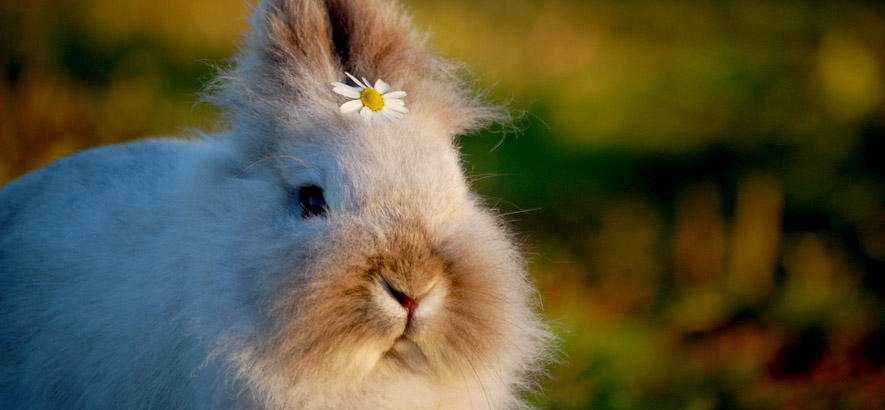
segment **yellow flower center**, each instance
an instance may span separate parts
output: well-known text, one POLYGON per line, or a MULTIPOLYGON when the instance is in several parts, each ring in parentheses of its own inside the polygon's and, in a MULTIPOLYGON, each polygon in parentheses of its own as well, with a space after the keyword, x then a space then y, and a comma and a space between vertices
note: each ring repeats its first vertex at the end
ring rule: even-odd
POLYGON ((363 106, 367 107, 373 111, 378 111, 382 109, 384 105, 383 99, 379 92, 372 88, 365 88, 360 93, 360 100, 363 106))

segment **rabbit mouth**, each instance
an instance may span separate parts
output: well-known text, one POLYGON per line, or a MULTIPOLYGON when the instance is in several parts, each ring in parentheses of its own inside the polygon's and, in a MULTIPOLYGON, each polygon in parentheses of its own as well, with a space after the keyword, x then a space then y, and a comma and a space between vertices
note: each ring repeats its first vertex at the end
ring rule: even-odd
POLYGON ((383 357, 393 363, 403 368, 414 371, 426 371, 429 367, 428 359, 419 346, 413 341, 403 334, 395 341, 393 345, 388 351, 384 353, 383 357))
POLYGON ((394 316, 401 320, 399 334, 388 349, 382 355, 382 359, 399 368, 415 372, 429 373, 431 367, 429 359, 416 341, 420 339, 422 334, 427 330, 426 326, 442 308, 446 294, 446 283, 438 276, 432 278, 419 288, 421 290, 412 294, 417 296, 412 296, 399 290, 390 280, 382 276, 380 280, 384 294, 383 298, 389 306, 398 308, 394 316))

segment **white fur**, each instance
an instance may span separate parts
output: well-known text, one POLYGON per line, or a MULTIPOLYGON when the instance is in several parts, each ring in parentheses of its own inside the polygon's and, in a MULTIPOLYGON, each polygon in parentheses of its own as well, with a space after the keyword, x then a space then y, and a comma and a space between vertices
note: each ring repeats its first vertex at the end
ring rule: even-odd
MULTIPOLYGON (((331 78, 295 70, 273 95, 256 49, 265 15, 255 16, 257 31, 234 70, 218 83, 228 88, 220 98, 231 108, 232 131, 199 141, 155 140, 88 150, 60 160, 6 185, 0 195, 0 408, 32 409, 55 408, 271 408, 499 409, 525 407, 521 396, 538 372, 547 335, 535 312, 533 291, 526 281, 522 260, 506 231, 467 188, 451 134, 476 125, 483 113, 458 124, 443 125, 452 113, 435 115, 433 95, 443 95, 444 82, 402 80, 415 87, 409 115, 397 124, 379 125, 339 115, 334 93, 319 87, 331 78), (422 296, 412 322, 370 274, 361 280, 376 259, 386 261, 377 268, 404 289, 422 296), (304 219, 294 206, 292 191, 307 183, 323 187, 329 210, 325 216, 304 219), (285 84, 304 84, 297 101, 285 84)), ((343 73, 336 61, 327 61, 329 77, 343 73)))

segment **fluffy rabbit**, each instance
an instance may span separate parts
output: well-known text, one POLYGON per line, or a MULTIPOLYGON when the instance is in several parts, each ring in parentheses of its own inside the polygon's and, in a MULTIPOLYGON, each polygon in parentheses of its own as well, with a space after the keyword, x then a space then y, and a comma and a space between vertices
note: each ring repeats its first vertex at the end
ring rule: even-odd
POLYGON ((527 407, 523 397, 541 368, 548 334, 537 313, 535 292, 527 282, 522 258, 502 224, 467 187, 453 136, 500 119, 500 111, 486 106, 452 75, 452 67, 429 52, 396 5, 374 0, 268 0, 254 11, 251 32, 232 66, 210 85, 209 97, 227 110, 231 130, 199 141, 154 140, 88 150, 57 161, 2 188, 0 200, 0 409, 266 408, 393 409, 495 409, 527 407))

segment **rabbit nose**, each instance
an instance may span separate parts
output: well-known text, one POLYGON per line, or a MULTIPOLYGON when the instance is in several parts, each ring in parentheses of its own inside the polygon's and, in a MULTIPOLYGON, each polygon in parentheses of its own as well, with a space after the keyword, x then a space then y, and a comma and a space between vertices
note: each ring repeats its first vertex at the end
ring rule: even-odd
POLYGON ((410 311, 414 309, 417 305, 418 301, 395 288, 386 280, 383 281, 385 288, 398 303, 405 308, 410 311))
POLYGON ((406 309, 411 310, 415 308, 417 304, 417 301, 413 299, 401 292, 394 290, 393 294, 396 300, 406 309))

